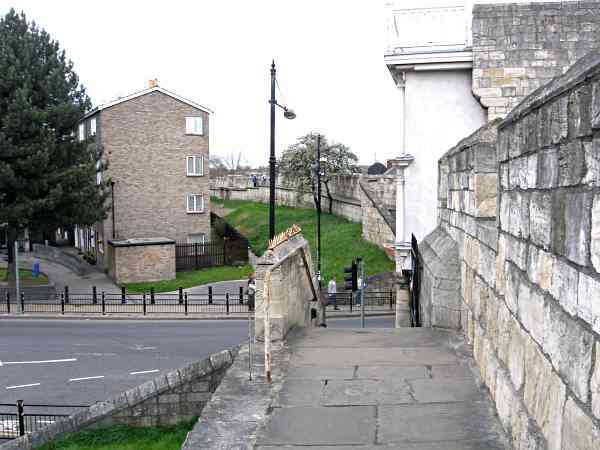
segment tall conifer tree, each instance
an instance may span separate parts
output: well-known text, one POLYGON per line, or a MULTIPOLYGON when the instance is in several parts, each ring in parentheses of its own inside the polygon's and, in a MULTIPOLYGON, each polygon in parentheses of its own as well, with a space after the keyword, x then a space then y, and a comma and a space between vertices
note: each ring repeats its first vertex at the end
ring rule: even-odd
POLYGON ((91 225, 106 215, 105 201, 108 191, 108 179, 97 185, 96 172, 103 169, 101 162, 101 151, 92 141, 79 141, 75 133, 78 122, 91 103, 73 68, 73 64, 48 33, 32 22, 28 23, 25 15, 11 10, 4 18, 0 18, 0 224, 8 227, 9 247, 20 232, 27 228, 31 231, 48 233, 60 227, 71 227, 75 224, 91 225))

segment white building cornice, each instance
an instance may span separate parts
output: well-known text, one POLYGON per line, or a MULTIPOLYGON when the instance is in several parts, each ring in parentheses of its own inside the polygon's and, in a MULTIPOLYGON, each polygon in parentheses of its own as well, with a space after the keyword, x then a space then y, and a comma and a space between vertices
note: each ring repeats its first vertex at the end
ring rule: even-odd
POLYGON ((470 49, 448 52, 412 53, 396 54, 383 56, 386 64, 390 69, 405 70, 441 70, 464 69, 472 68, 473 55, 470 49))

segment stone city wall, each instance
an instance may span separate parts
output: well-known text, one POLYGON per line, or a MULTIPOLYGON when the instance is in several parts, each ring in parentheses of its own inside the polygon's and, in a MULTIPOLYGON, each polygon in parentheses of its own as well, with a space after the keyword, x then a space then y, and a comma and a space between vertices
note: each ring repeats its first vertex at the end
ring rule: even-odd
MULTIPOLYGON (((460 142, 442 157, 439 163, 438 208, 438 218, 439 228, 433 233, 426 237, 420 247, 424 262, 422 322, 426 326, 435 326, 457 328, 466 326, 464 310, 465 306, 457 295, 460 282, 461 268, 457 261, 478 267, 478 257, 472 254, 473 241, 481 244, 477 251, 490 261, 495 259, 497 235, 496 226, 497 166, 495 146, 498 120, 488 124, 460 142)), ((488 264, 485 273, 481 274, 482 279, 489 280, 493 277, 488 264)))
POLYGON ((566 2, 548 2, 524 4, 474 5, 472 26, 473 40, 473 92, 487 109, 489 118, 503 117, 526 96, 555 77, 562 74, 574 63, 590 51, 600 48, 600 1, 570 1, 566 2))
MULTIPOLYGON (((331 206, 332 213, 358 223, 362 223, 363 238, 385 249, 392 248, 394 240, 395 224, 395 203, 396 181, 395 177, 383 175, 354 175, 350 176, 338 177, 331 181, 330 186, 332 199, 331 206)), ((211 185, 211 195, 222 199, 251 201, 269 203, 269 186, 249 187, 225 187, 222 182, 211 185)), ((285 206, 307 208, 315 208, 312 192, 299 190, 292 186, 286 186, 279 184, 276 188, 276 204, 285 206)), ((330 201, 323 186, 322 191, 322 210, 328 213, 330 201)))
POLYGON ((73 433, 83 429, 109 426, 116 423, 140 427, 150 427, 173 424, 183 420, 189 420, 200 415, 237 355, 238 347, 229 350, 225 350, 182 368, 174 370, 102 402, 98 402, 86 409, 73 415, 66 419, 58 421, 38 431, 0 445, 0 450, 27 450, 38 447, 69 433, 73 433))
POLYGON ((422 242, 423 265, 422 316, 428 316, 426 308, 431 308, 429 324, 462 330, 473 347, 481 375, 493 398, 501 421, 517 449, 600 449, 600 54, 594 51, 563 75, 529 96, 502 121, 490 123, 449 151, 440 161, 439 227, 422 242), (453 270, 450 277, 439 268, 444 264, 460 267, 460 281, 455 285, 457 271, 453 270), (451 279, 445 296, 439 293, 447 279, 451 279))
MULTIPOLYGON (((362 230, 363 239, 374 243, 380 247, 385 249, 392 258, 394 254, 393 245, 395 241, 395 215, 381 203, 382 199, 374 189, 378 187, 375 183, 360 182, 361 194, 362 230)), ((396 183, 393 183, 394 188, 396 183)))
POLYGON ((167 280, 175 279, 176 273, 175 241, 165 238, 147 239, 109 240, 107 260, 109 276, 118 284, 167 280))
POLYGON ((255 324, 256 336, 260 339, 264 337, 264 321, 265 315, 269 314, 271 325, 271 339, 274 341, 283 339, 292 328, 309 326, 311 320, 310 309, 315 308, 320 311, 320 304, 318 288, 311 258, 308 242, 301 234, 297 234, 271 250, 267 250, 263 256, 258 259, 256 269, 256 301, 255 324), (265 287, 269 283, 269 298, 265 297, 265 287))

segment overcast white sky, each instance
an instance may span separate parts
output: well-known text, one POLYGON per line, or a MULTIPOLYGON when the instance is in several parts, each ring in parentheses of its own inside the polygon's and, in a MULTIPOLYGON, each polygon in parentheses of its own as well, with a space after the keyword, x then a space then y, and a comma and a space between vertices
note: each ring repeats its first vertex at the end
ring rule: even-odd
POLYGON ((4 15, 10 7, 23 11, 58 40, 75 64, 75 68, 95 105, 147 87, 147 79, 158 78, 159 85, 215 110, 211 153, 222 154, 240 151, 252 164, 266 164, 268 160, 269 104, 269 68, 272 57, 276 60, 279 84, 284 95, 277 100, 287 103, 297 114, 297 120, 287 121, 277 112, 277 154, 299 136, 312 130, 324 133, 330 138, 350 146, 364 164, 396 155, 399 147, 399 94, 383 61, 384 41, 383 2, 378 0, 264 0, 140 1, 0 0, 0 14, 4 15))

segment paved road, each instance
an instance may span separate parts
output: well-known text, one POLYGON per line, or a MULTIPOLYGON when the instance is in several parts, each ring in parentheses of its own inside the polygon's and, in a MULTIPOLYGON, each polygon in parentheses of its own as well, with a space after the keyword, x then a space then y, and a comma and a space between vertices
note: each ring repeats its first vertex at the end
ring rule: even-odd
POLYGON ((248 321, 135 321, 23 320, 3 320, 0 326, 0 403, 12 403, 21 398, 27 403, 46 404, 89 404, 139 384, 164 372, 200 359, 211 353, 236 345, 247 337, 248 321), (75 360, 39 363, 33 361, 66 360, 75 360), (29 384, 34 386, 16 387, 29 384), (76 378, 89 378, 82 381, 76 378))
MULTIPOLYGON (((248 324, 246 320, 196 321, 54 320, 33 320, 3 320, 0 326, 0 403, 13 403, 19 398, 30 404, 89 404, 139 384, 161 373, 200 359, 209 354, 238 344, 247 338, 248 324)), ((328 320, 328 328, 351 328, 360 326, 360 318, 328 320)), ((367 327, 393 327, 393 317, 374 317, 365 319, 367 327)))

